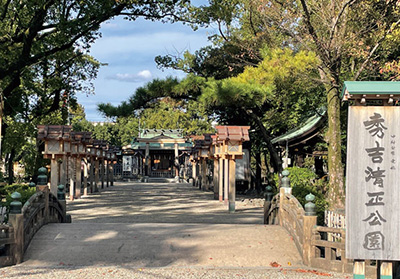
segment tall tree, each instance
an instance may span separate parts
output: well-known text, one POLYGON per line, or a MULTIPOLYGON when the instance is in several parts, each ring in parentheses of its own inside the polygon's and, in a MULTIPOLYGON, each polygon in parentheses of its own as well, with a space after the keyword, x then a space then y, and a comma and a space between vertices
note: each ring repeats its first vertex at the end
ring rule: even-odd
POLYGON ((340 90, 344 79, 355 80, 366 79, 379 80, 386 77, 382 75, 385 64, 397 61, 399 52, 398 40, 400 17, 397 1, 328 0, 318 1, 313 0, 279 1, 253 0, 253 4, 257 7, 265 30, 277 29, 298 49, 309 49, 315 51, 320 61, 318 67, 321 79, 325 84, 328 113, 328 131, 326 135, 328 146, 328 159, 329 183, 328 200, 332 209, 344 208, 344 175, 341 150, 340 107, 340 90))
POLYGON ((156 79, 137 89, 135 93, 130 97, 128 101, 123 102, 118 106, 114 106, 108 103, 98 104, 98 110, 108 117, 116 117, 118 121, 124 117, 135 116, 141 121, 141 127, 152 128, 163 128, 182 129, 188 134, 201 134, 205 132, 212 132, 211 124, 212 118, 208 116, 204 105, 196 101, 201 92, 201 88, 206 81, 202 78, 192 76, 180 82, 175 78, 168 77, 164 80, 156 79))
POLYGON ((270 47, 290 48, 296 51, 302 50, 315 51, 320 61, 317 67, 320 73, 319 79, 325 84, 326 103, 328 110, 328 131, 326 135, 328 146, 329 191, 328 196, 331 209, 344 207, 344 174, 342 162, 340 110, 340 89, 344 80, 357 80, 368 79, 372 80, 391 79, 399 79, 398 57, 399 53, 399 31, 400 15, 397 0, 308 0, 286 1, 271 0, 245 0, 235 1, 231 7, 225 7, 225 1, 221 2, 210 0, 209 7, 201 7, 194 10, 195 18, 206 23, 215 22, 222 27, 219 35, 214 36, 214 41, 225 44, 237 44, 255 57, 259 57, 261 46, 265 44, 270 47))
POLYGON ((151 1, 143 1, 121 0, 117 1, 103 0, 86 1, 64 0, 37 0, 33 1, 27 0, 18 1, 6 0, 0 0, 0 85, 1 93, 5 100, 5 111, 12 111, 12 103, 10 99, 20 99, 21 92, 16 89, 20 86, 22 77, 27 69, 61 52, 73 49, 88 49, 91 43, 100 35, 98 31, 101 23, 119 15, 123 15, 130 20, 134 20, 140 17, 153 20, 165 20, 176 21, 185 12, 189 1, 185 0, 151 1))

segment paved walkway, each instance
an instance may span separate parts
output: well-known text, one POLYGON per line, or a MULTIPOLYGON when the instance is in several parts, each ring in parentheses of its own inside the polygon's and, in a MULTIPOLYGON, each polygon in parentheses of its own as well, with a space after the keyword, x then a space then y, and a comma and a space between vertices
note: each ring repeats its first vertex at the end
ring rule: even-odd
POLYGON ((28 249, 23 263, 17 266, 0 269, 0 278, 325 278, 329 275, 335 278, 352 278, 347 276, 310 270, 302 266, 300 257, 292 240, 285 230, 278 226, 266 226, 262 224, 262 201, 237 199, 237 211, 233 214, 228 213, 227 206, 213 199, 212 193, 201 191, 187 184, 159 184, 119 183, 115 186, 105 189, 88 197, 68 203, 68 211, 72 216, 73 224, 50 224, 44 227, 37 233, 28 249))

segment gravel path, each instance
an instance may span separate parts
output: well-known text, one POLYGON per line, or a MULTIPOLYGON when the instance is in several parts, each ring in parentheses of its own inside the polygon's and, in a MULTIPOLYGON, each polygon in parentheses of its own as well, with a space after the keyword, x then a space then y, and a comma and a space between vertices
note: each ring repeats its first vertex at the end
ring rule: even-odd
POLYGON ((317 270, 312 270, 303 266, 292 239, 280 226, 263 226, 262 200, 237 197, 237 212, 233 214, 228 213, 227 205, 214 200, 212 193, 201 191, 187 184, 160 184, 118 183, 116 186, 104 189, 85 198, 68 203, 68 211, 72 216, 73 224, 50 224, 42 228, 36 235, 28 249, 23 263, 19 265, 0 269, 0 278, 169 278, 292 278, 296 279, 319 278, 335 278, 339 279, 352 278, 351 274, 339 274, 317 270))

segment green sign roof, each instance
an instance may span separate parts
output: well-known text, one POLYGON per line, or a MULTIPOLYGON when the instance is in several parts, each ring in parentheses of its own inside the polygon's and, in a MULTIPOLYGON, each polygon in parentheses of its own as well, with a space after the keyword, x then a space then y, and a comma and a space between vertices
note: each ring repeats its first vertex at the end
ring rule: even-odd
POLYGON ((392 81, 345 81, 344 84, 341 96, 346 98, 346 95, 376 95, 374 94, 381 95, 400 95, 400 82, 392 81))

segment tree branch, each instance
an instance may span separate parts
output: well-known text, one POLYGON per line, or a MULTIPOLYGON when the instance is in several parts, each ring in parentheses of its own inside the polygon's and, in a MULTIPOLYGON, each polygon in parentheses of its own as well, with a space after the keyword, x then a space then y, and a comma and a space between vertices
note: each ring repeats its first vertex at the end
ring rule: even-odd
POLYGON ((378 41, 372 49, 369 54, 365 61, 364 61, 354 77, 353 80, 357 80, 367 64, 370 60, 373 55, 378 48, 385 39, 387 35, 391 33, 396 26, 399 25, 400 21, 400 19, 392 25, 378 41))
POLYGON ((329 41, 329 46, 332 41, 334 37, 335 31, 338 24, 347 7, 351 6, 351 5, 360 0, 348 0, 343 6, 341 10, 335 20, 330 32, 331 33, 329 41))

